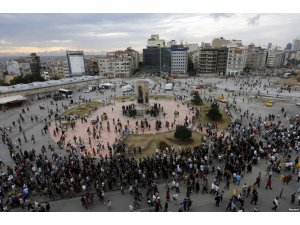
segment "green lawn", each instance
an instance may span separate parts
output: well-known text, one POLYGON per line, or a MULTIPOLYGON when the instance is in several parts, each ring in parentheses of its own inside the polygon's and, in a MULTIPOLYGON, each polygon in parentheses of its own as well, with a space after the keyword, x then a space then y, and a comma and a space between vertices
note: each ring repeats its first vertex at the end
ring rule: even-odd
POLYGON ((146 156, 149 155, 154 154, 160 141, 164 141, 171 146, 177 147, 179 145, 183 147, 194 147, 200 145, 200 142, 202 134, 201 134, 197 132, 192 132, 192 136, 191 140, 184 142, 175 138, 174 137, 174 132, 176 131, 168 131, 170 132, 166 132, 154 134, 142 134, 130 135, 125 139, 125 143, 127 143, 128 147, 133 146, 141 146, 142 148, 142 156, 146 156))
MULTIPOLYGON (((213 122, 207 115, 208 112, 211 106, 211 104, 205 103, 204 104, 200 106, 195 106, 194 104, 194 107, 200 108, 200 116, 198 118, 199 121, 203 124, 207 122, 213 122)), ((228 128, 231 122, 229 115, 222 109, 221 108, 219 109, 222 116, 222 120, 220 121, 220 125, 219 129, 223 130, 228 128)), ((220 104, 222 104, 221 102, 220 104)))
POLYGON ((166 95, 150 95, 150 98, 153 98, 159 100, 174 100, 174 96, 166 95))
POLYGON ((133 99, 134 101, 136 98, 136 96, 134 95, 127 95, 125 96, 117 96, 111 97, 111 100, 116 101, 129 101, 133 99))
POLYGON ((101 103, 96 101, 92 101, 92 102, 82 104, 78 106, 73 107, 69 109, 62 113, 63 116, 70 115, 76 115, 80 117, 83 117, 89 114, 92 110, 93 109, 97 108, 103 104, 101 103))

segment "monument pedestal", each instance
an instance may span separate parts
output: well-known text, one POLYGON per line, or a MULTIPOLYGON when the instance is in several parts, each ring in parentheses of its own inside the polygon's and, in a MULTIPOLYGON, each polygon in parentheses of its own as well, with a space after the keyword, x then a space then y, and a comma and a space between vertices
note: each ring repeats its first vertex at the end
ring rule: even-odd
POLYGON ((136 116, 142 116, 146 115, 146 111, 148 110, 150 105, 148 104, 137 104, 135 108, 136 110, 136 116))

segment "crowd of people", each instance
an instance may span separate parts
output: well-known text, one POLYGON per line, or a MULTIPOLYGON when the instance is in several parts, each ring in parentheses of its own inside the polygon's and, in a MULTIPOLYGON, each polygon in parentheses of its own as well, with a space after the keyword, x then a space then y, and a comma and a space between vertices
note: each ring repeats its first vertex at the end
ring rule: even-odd
MULTIPOLYGON (((19 132, 23 134, 23 141, 20 137, 15 140, 11 133, 11 129, 16 129, 16 123, 0 128, 2 142, 6 145, 15 166, 6 165, 0 159, 0 167, 5 167, 6 172, 0 176, 0 210, 4 211, 16 207, 21 207, 30 211, 50 211, 50 205, 48 201, 43 204, 33 200, 39 196, 49 200, 79 196, 83 207, 87 208, 93 205, 95 196, 102 202, 106 202, 108 208, 112 209, 112 202, 104 196, 106 192, 116 189, 123 191, 127 187, 132 195, 133 203, 129 205, 129 211, 134 211, 140 207, 142 201, 146 201, 147 205, 155 211, 168 211, 170 201, 179 206, 177 211, 188 211, 192 208, 193 197, 198 194, 210 195, 218 208, 223 201, 225 191, 233 187, 227 207, 223 210, 238 211, 244 211, 245 200, 255 205, 259 202, 259 193, 262 177, 261 173, 257 174, 256 179, 251 183, 243 183, 243 177, 248 173, 252 173, 252 168, 264 160, 268 163, 266 188, 272 189, 272 180, 274 175, 285 173, 283 181, 287 184, 292 181, 296 182, 300 180, 299 162, 300 144, 300 122, 299 118, 286 124, 281 121, 285 110, 278 116, 268 116, 264 118, 255 115, 246 110, 230 126, 227 132, 219 132, 212 124, 199 124, 193 118, 193 112, 182 123, 204 133, 200 146, 183 148, 179 146, 173 146, 169 149, 160 150, 151 156, 135 158, 127 154, 125 145, 121 139, 116 139, 114 143, 106 143, 100 138, 105 122, 98 119, 87 132, 90 138, 99 139, 99 144, 92 152, 88 151, 88 145, 82 141, 80 137, 74 136, 73 141, 64 142, 65 132, 57 123, 54 131, 59 137, 66 151, 62 153, 53 145, 43 146, 40 151, 22 148, 22 141, 28 142, 26 134, 21 125, 26 122, 23 114, 30 113, 28 109, 22 111, 17 121, 19 132), (160 193, 157 185, 162 182, 166 183, 166 194, 160 193), (105 155, 100 152, 107 147, 110 152, 105 155), (178 202, 178 195, 183 195, 183 202, 178 202)), ((53 111, 48 110, 46 117, 42 118, 32 114, 30 123, 39 122, 43 124, 41 131, 42 135, 49 132, 50 121, 54 119, 53 111)), ((130 133, 129 124, 123 124, 117 119, 110 123, 106 120, 106 127, 108 131, 113 127, 114 131, 125 135, 130 133)), ((141 120, 136 122, 135 126, 136 130, 148 127, 148 121, 141 120)), ((278 196, 274 196, 273 210, 277 210, 279 203, 278 196)), ((31 139, 33 147, 35 144, 35 138, 32 134, 31 139)), ((157 119, 156 130, 161 125, 157 119)), ((203 101, 209 102, 214 101, 210 98, 203 101)), ((195 110, 191 107, 191 113, 195 110)))

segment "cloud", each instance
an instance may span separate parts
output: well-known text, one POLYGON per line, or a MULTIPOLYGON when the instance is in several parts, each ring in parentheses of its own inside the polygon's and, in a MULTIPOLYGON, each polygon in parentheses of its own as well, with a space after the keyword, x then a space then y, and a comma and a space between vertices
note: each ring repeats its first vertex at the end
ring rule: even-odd
POLYGON ((255 16, 247 19, 248 25, 258 25, 259 24, 260 16, 259 14, 255 16))
POLYGON ((73 41, 71 40, 57 40, 53 39, 55 40, 50 40, 47 42, 54 43, 69 43, 73 41))
POLYGON ((219 21, 220 18, 229 18, 233 16, 235 14, 231 13, 213 13, 209 14, 210 17, 217 21, 219 21))
POLYGON ((63 52, 67 49, 74 49, 83 50, 86 52, 102 52, 123 49, 129 46, 141 52, 146 45, 147 41, 151 34, 159 34, 160 38, 167 42, 174 39, 180 42, 181 40, 191 43, 211 42, 214 37, 223 37, 227 39, 241 39, 245 45, 252 43, 262 45, 271 42, 282 46, 291 41, 300 34, 300 14, 234 14, 226 13, 204 14, 196 14, 192 13, 184 14, 165 14, 149 13, 145 14, 139 13, 115 14, 103 13, 101 14, 0 14, 0 28, 1 32, 0 43, 1 50, 0 54, 17 53, 35 51, 38 53, 46 52, 50 55, 56 52, 63 52), (259 26, 251 26, 258 24, 259 22, 259 26))
POLYGON ((88 32, 87 35, 89 36, 104 37, 115 37, 128 36, 128 33, 124 32, 118 32, 104 33, 88 32))
POLYGON ((0 39, 0 45, 12 45, 12 43, 11 42, 4 39, 0 39))

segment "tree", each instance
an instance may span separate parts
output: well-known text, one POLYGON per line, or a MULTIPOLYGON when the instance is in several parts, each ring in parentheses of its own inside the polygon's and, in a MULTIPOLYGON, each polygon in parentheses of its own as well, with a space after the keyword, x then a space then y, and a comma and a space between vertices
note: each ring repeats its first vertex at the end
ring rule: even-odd
POLYGON ((56 75, 55 75, 50 79, 53 80, 61 80, 59 79, 61 78, 56 75))
POLYGON ((217 103, 213 103, 211 106, 211 108, 208 112, 207 115, 211 120, 216 121, 220 121, 222 119, 222 115, 219 110, 219 107, 217 103))
POLYGON ((22 83, 26 84, 38 81, 45 81, 45 79, 43 77, 39 76, 29 75, 25 75, 27 76, 17 76, 11 81, 11 85, 19 84, 22 83))
POLYGON ((188 58, 188 65, 187 72, 188 72, 190 76, 195 76, 196 72, 195 71, 194 64, 190 56, 188 58))
POLYGON ((141 69, 143 68, 143 62, 140 61, 138 65, 138 68, 141 69))
POLYGON ((194 94, 193 92, 193 97, 191 101, 193 104, 197 105, 201 105, 203 102, 202 98, 200 96, 198 91, 197 90, 194 94))
POLYGON ((192 137, 192 133, 190 129, 189 129, 185 126, 181 125, 177 125, 176 128, 176 130, 174 134, 174 137, 183 141, 185 141, 191 138, 192 137))

